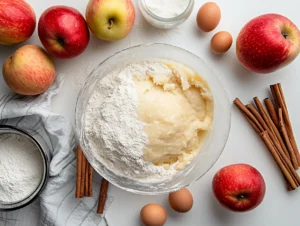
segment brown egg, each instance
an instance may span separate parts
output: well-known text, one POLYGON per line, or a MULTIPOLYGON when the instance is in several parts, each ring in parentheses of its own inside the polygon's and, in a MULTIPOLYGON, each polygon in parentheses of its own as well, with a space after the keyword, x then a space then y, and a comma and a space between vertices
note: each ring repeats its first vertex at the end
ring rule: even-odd
POLYGON ((142 222, 144 225, 145 226, 163 226, 165 223, 167 218, 167 214, 165 210, 161 205, 155 204, 149 204, 145 206, 141 209, 140 216, 142 222))
POLYGON ((189 190, 185 188, 178 191, 170 193, 169 196, 169 202, 171 207, 176 211, 182 213, 188 212, 192 207, 193 205, 193 198, 189 190))
POLYGON ((205 32, 207 32, 211 31, 215 29, 219 23, 221 18, 221 11, 219 7, 216 3, 212 2, 206 2, 199 10, 197 16, 197 24, 200 29, 205 32))
POLYGON ((229 32, 225 31, 220 31, 213 36, 211 40, 211 47, 212 51, 216 54, 222 54, 229 50, 232 45, 232 36, 229 32))

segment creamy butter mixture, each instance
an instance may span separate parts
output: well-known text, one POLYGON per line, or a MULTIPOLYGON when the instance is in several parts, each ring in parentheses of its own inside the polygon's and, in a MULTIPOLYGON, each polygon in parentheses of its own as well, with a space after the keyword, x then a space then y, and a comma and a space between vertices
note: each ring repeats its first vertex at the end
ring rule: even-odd
POLYGON ((176 169, 180 170, 193 159, 194 155, 198 150, 202 139, 205 134, 203 132, 209 130, 212 124, 213 110, 212 97, 204 83, 193 74, 188 73, 179 67, 162 65, 154 70, 148 70, 145 76, 134 76, 139 103, 138 112, 138 119, 145 123, 144 128, 150 143, 145 146, 144 155, 144 159, 153 162, 158 165, 176 163, 176 169))

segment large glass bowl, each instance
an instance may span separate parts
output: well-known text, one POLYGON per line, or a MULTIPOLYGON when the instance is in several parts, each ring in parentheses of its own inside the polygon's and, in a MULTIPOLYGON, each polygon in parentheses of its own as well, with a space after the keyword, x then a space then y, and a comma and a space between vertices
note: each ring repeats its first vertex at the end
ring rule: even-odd
POLYGON ((111 183, 120 188, 130 192, 149 195, 154 195, 172 192, 185 187, 202 177, 215 163, 220 156, 224 148, 227 141, 230 129, 231 119, 230 102, 226 91, 218 78, 204 61, 197 56, 181 48, 165 44, 147 44, 129 48, 121 51, 110 57, 100 64, 92 71, 80 93, 77 101, 76 112, 76 129, 80 144, 86 157, 97 172, 111 183), (144 183, 121 177, 112 172, 96 159, 89 145, 89 141, 86 138, 85 129, 85 110, 89 100, 97 83, 113 70, 123 67, 130 63, 148 60, 159 59, 176 61, 189 67, 198 73, 206 80, 210 87, 214 98, 214 119, 212 131, 208 133, 199 151, 199 153, 191 163, 183 170, 178 173, 169 180, 158 183, 144 183))

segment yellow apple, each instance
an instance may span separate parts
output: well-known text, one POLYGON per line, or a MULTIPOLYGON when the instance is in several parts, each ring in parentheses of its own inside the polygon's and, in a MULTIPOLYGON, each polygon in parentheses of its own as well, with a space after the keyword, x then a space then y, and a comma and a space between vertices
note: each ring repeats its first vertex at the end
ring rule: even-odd
POLYGON ((17 50, 14 54, 7 58, 2 68, 3 72, 3 76, 6 83, 13 91, 19 94, 26 95, 37 95, 42 93, 46 91, 51 85, 54 81, 56 76, 54 65, 52 61, 47 54, 41 47, 34 45, 25 45, 17 50))
POLYGON ((131 0, 90 0, 87 6, 86 11, 86 19, 88 26, 93 34, 98 38, 104 40, 111 41, 115 41, 120 40, 126 37, 130 32, 134 24, 135 18, 135 9, 133 4, 131 0))

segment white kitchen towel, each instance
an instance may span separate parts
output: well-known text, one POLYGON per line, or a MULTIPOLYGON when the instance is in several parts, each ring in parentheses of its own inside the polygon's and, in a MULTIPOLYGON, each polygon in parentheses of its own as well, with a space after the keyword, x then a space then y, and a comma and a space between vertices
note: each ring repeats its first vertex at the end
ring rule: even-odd
MULTIPOLYGON (((106 220, 103 216, 96 214, 100 185, 100 181, 94 182, 93 186, 94 196, 90 198, 75 199, 75 184, 76 166, 75 151, 77 144, 74 131, 71 124, 65 117, 51 112, 51 98, 58 93, 64 79, 57 79, 51 88, 45 93, 39 96, 29 97, 11 94, 0 97, 0 124, 4 124, 16 126, 29 132, 38 140, 45 149, 49 158, 50 164, 50 177, 46 186, 39 199, 27 207, 20 210, 8 212, 0 212, 0 225, 11 226, 78 226, 76 225, 98 226, 104 218, 103 225, 107 224, 106 220)), ((105 206, 106 210, 113 200, 110 195, 105 206)))

